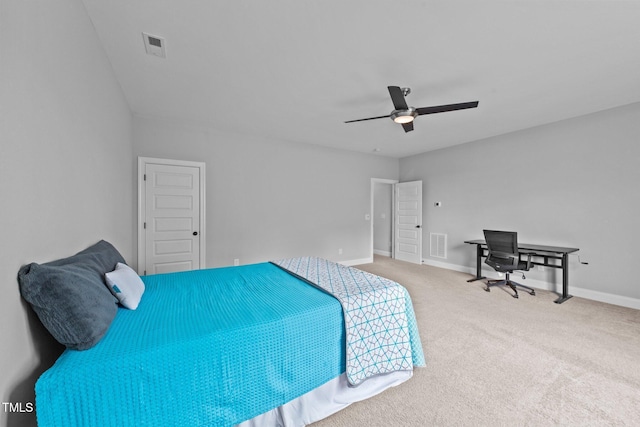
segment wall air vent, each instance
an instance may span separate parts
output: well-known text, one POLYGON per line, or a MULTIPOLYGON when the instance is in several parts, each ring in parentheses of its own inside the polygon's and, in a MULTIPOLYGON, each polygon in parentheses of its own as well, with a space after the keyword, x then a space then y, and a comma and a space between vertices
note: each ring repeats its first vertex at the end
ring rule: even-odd
POLYGON ((142 33, 147 54, 157 56, 162 58, 166 58, 165 43, 165 39, 161 37, 142 32, 142 33))
POLYGON ((430 233, 430 256, 433 257, 447 259, 447 235, 438 233, 430 233))

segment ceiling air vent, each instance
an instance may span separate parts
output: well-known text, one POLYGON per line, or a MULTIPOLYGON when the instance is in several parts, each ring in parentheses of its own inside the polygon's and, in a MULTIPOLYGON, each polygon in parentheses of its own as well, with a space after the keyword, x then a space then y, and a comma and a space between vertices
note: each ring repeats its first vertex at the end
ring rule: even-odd
POLYGON ((148 54, 164 58, 166 58, 165 45, 165 39, 161 37, 156 36, 142 32, 143 36, 145 47, 147 54, 148 54))

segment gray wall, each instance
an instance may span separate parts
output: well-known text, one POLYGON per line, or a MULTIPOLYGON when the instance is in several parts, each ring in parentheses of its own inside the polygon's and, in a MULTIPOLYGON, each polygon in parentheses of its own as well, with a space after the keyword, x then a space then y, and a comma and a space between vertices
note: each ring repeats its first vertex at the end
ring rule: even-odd
MULTIPOLYGON (((429 232, 448 233, 448 259, 443 262, 455 266, 475 266, 474 247, 463 244, 464 240, 482 238, 482 228, 517 231, 522 242, 580 248, 581 260, 589 262, 589 266, 578 263, 577 257, 570 257, 570 284, 576 288, 574 294, 600 298, 612 293, 617 303, 638 303, 640 288, 634 279, 640 233, 637 216, 640 209, 640 103, 603 112, 402 159, 400 163, 401 181, 423 179, 424 213, 424 258, 431 262, 442 261, 428 257, 429 232), (443 201, 440 209, 433 206, 434 201, 443 201)), ((562 276, 554 269, 542 272, 535 271, 527 277, 546 282, 559 282, 562 276)))
MULTIPOLYGON (((50 337, 20 297, 16 276, 20 266, 29 262, 43 262, 70 255, 103 238, 117 246, 127 260, 131 259, 133 244, 133 193, 131 187, 134 169, 132 153, 131 115, 81 0, 3 1, 0 17, 1 92, 0 97, 0 180, 2 239, 0 246, 0 335, 2 342, 0 353, 0 402, 34 402, 34 381, 42 371, 50 366, 62 349, 50 337)), ((6 414, 3 406, 0 410, 0 425, 16 426, 35 425, 35 414, 6 414)))
POLYGON ((291 256, 312 255, 345 262, 367 259, 371 256, 371 235, 370 222, 364 218, 370 211, 371 178, 397 179, 399 161, 395 159, 310 145, 284 142, 221 132, 196 125, 134 116, 134 152, 136 156, 202 161, 206 163, 207 267, 231 265, 237 257, 244 264, 291 256))

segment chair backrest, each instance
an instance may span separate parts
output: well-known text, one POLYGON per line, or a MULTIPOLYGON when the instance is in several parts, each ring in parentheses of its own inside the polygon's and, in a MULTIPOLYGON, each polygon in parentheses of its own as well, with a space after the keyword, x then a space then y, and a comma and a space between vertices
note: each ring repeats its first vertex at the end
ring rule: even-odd
POLYGON ((484 230, 485 239, 489 252, 487 257, 485 263, 491 266, 498 271, 511 271, 517 267, 519 258, 517 238, 517 232, 502 231, 488 230, 484 230))

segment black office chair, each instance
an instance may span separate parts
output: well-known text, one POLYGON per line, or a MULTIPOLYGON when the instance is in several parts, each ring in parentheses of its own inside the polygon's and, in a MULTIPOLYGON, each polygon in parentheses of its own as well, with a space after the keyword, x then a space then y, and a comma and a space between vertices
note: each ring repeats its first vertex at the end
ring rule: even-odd
MULTIPOLYGON (((517 270, 522 271, 528 271, 531 267, 531 253, 518 252, 517 232, 484 230, 485 240, 488 247, 488 254, 485 263, 489 265, 497 271, 505 273, 505 280, 489 280, 485 289, 488 293, 492 286, 508 285, 514 292, 513 298, 518 298, 518 294, 516 286, 527 289, 531 295, 535 295, 534 289, 510 280, 509 275, 517 270), (521 255, 528 255, 526 262, 521 260, 521 255)), ((524 272, 521 278, 525 279, 524 272)))

